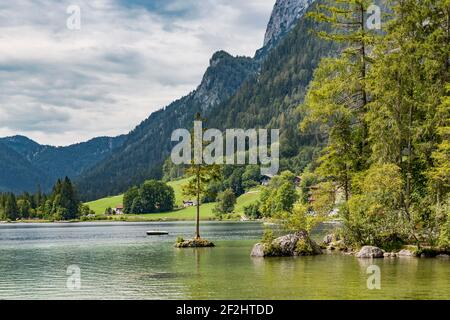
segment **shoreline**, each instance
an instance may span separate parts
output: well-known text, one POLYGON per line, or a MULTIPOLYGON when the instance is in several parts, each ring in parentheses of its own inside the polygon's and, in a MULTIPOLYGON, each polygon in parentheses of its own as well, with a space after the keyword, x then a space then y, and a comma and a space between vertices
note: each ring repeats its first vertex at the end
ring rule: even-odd
MULTIPOLYGON (((143 223, 147 222, 148 223, 175 222, 195 222, 195 219, 122 219, 93 219, 83 220, 79 220, 63 221, 41 220, 30 220, 8 221, 0 221, 0 225, 28 224, 65 224, 88 223, 143 223)), ((250 220, 246 221, 235 219, 203 219, 202 222, 215 222, 250 223, 265 223, 261 220, 250 220)))

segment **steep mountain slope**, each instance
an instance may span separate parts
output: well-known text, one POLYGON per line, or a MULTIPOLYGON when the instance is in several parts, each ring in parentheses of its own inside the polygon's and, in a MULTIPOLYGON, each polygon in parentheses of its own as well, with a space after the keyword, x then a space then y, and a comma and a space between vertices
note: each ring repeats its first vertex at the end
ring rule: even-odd
MULTIPOLYGON (((208 117, 209 121, 208 126, 222 129, 231 128, 280 128, 281 170, 288 169, 299 172, 308 164, 321 143, 321 137, 303 135, 299 134, 298 125, 302 117, 297 107, 303 100, 308 85, 318 64, 323 57, 335 54, 339 49, 332 42, 321 40, 310 31, 319 29, 319 25, 310 18, 302 18, 296 26, 266 58, 258 75, 246 82, 230 100, 214 109, 208 117)), ((315 4, 307 10, 314 10, 315 4)))
POLYGON ((205 74, 201 83, 197 89, 188 95, 174 102, 165 108, 154 113, 131 132, 123 146, 112 156, 86 172, 78 182, 79 188, 86 199, 95 199, 108 194, 112 195, 122 192, 130 185, 139 183, 147 178, 161 176, 161 164, 170 153, 171 145, 170 139, 173 131, 178 128, 191 128, 194 117, 197 112, 205 113, 209 110, 232 96, 249 76, 256 73, 258 69, 258 65, 253 59, 244 57, 233 57, 226 52, 220 51, 213 55, 210 61, 210 65, 205 74))
POLYGON ((255 58, 257 60, 261 60, 266 57, 269 52, 278 45, 279 42, 296 26, 298 21, 305 13, 309 7, 315 0, 277 0, 274 6, 267 28, 265 35, 263 48, 257 51, 255 58))
POLYGON ((0 142, 4 148, 4 158, 7 154, 9 160, 15 159, 15 162, 0 161, 2 171, 5 172, 0 178, 0 185, 2 185, 4 190, 19 192, 24 191, 34 191, 39 184, 43 190, 49 190, 54 182, 59 178, 66 176, 76 176, 112 154, 116 148, 120 146, 125 140, 125 136, 121 136, 113 138, 105 137, 96 138, 86 142, 64 147, 57 147, 41 145, 23 136, 14 136, 12 137, 0 138, 0 142), (15 178, 20 176, 24 176, 24 180, 15 178), (27 175, 30 179, 26 179, 27 175))
POLYGON ((33 191, 40 184, 49 184, 50 179, 46 174, 35 167, 20 154, 7 146, 0 141, 0 161, 1 165, 0 176, 0 192, 20 192, 24 190, 28 190, 33 191))
MULTIPOLYGON (((38 174, 28 174, 30 180, 25 182, 13 181, 15 176, 10 173, 15 172, 14 161, 10 161, 7 168, 0 161, 0 171, 8 171, 9 174, 0 179, 0 183, 6 190, 33 190, 38 183, 45 189, 49 188, 57 178, 67 175, 74 179, 78 179, 79 190, 85 198, 94 199, 105 195, 120 193, 132 184, 139 183, 150 177, 159 177, 161 173, 161 164, 169 154, 171 148, 170 135, 175 128, 190 128, 195 114, 200 111, 219 127, 223 127, 225 123, 231 124, 236 117, 227 113, 226 109, 242 114, 242 110, 233 105, 241 99, 247 104, 242 108, 248 108, 255 114, 250 116, 262 123, 285 107, 278 106, 272 111, 263 101, 251 101, 246 94, 257 93, 256 87, 266 90, 276 86, 281 100, 291 92, 292 87, 298 85, 301 92, 310 77, 308 71, 303 71, 290 77, 288 82, 281 74, 280 62, 267 64, 261 67, 268 54, 276 48, 297 23, 313 0, 277 0, 266 32, 265 46, 257 52, 255 58, 233 57, 222 51, 218 52, 211 58, 210 65, 197 89, 188 95, 174 102, 165 108, 154 113, 127 135, 114 138, 97 138, 87 142, 63 148, 40 145, 24 137, 16 136, 0 140, 9 151, 3 155, 8 154, 9 159, 16 158, 24 173, 33 170, 38 174), (272 77, 272 84, 264 84, 267 77, 272 77), (258 87, 257 83, 262 80, 265 87, 258 87), (260 102, 264 104, 260 111, 258 106, 260 102), (234 97, 238 90, 241 98, 234 97), (303 82, 295 83, 300 77, 303 82), (260 71, 264 73, 259 77, 257 76, 260 71), (232 101, 227 105, 228 100, 232 101)), ((279 51, 269 59, 284 59, 283 52, 279 51)), ((303 63, 308 64, 309 56, 305 56, 303 63)), ((291 66, 299 61, 296 60, 290 60, 291 66)), ((236 125, 248 117, 246 114, 236 125)), ((289 52, 289 45, 282 50, 289 52)), ((264 99, 269 99, 268 90, 264 99)), ((298 71, 294 65, 294 72, 298 71)))

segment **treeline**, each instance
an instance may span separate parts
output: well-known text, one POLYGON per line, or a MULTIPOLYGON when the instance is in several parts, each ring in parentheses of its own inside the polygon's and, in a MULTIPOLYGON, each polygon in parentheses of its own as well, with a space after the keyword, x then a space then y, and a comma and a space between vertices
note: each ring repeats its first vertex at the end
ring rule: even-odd
MULTIPOLYGON (((344 44, 346 48, 338 57, 322 59, 311 83, 304 103, 299 109, 307 115, 300 125, 302 132, 326 136, 327 145, 304 174, 315 186, 316 193, 322 195, 321 201, 315 202, 314 209, 316 213, 327 213, 338 203, 339 213, 344 222, 341 232, 346 242, 352 245, 371 245, 390 247, 406 244, 449 247, 450 211, 450 2, 446 0, 388 0, 389 15, 385 15, 381 31, 367 29, 366 20, 372 13, 367 11, 373 1, 328 1, 310 16, 314 19, 331 27, 332 32, 319 32, 318 36, 339 44, 344 44), (343 195, 341 201, 336 201, 339 194, 343 195)), ((311 208, 303 198, 303 210, 290 210, 297 219, 311 208)))
POLYGON ((0 193, 0 219, 14 221, 24 219, 40 219, 60 221, 63 220, 73 220, 92 213, 89 208, 80 202, 70 179, 67 177, 62 180, 58 180, 53 188, 52 193, 48 195, 43 193, 39 189, 36 193, 32 194, 26 192, 18 196, 12 193, 0 193))
MULTIPOLYGON (((220 193, 228 189, 232 190, 236 197, 238 197, 250 189, 261 184, 261 178, 260 167, 257 165, 220 165, 220 178, 212 181, 208 183, 206 190, 200 202, 207 203, 214 202, 219 194, 220 193)), ((183 165, 174 165, 169 157, 165 162, 163 168, 163 181, 169 181, 178 179, 186 175, 187 170, 187 166, 183 165)))
POLYGON ((156 213, 172 211, 175 205, 175 196, 174 189, 170 186, 163 182, 154 180, 148 180, 140 186, 135 186, 129 189, 124 195, 123 203, 124 207, 124 213, 129 214, 133 214, 156 213))
MULTIPOLYGON (((163 181, 150 180, 139 186, 132 186, 124 195, 124 213, 129 214, 155 213, 171 211, 175 205, 175 198, 173 194, 173 188, 166 184, 167 181, 174 180, 186 176, 188 170, 187 166, 181 165, 174 165, 169 158, 163 165, 164 177, 163 181)), ((240 166, 219 166, 218 171, 219 179, 213 179, 204 185, 204 192, 201 193, 200 203, 211 203, 223 198, 231 192, 233 193, 233 197, 236 198, 252 188, 261 184, 261 177, 259 165, 242 165, 240 166)), ((186 200, 195 200, 185 195, 186 200)))

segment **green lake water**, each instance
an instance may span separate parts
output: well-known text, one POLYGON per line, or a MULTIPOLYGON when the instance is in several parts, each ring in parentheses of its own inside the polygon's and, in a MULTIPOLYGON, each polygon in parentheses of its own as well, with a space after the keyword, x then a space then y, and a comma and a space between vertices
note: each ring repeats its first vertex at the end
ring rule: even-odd
POLYGON ((415 258, 364 260, 338 254, 327 254, 315 257, 259 259, 249 257, 252 246, 262 236, 262 225, 258 223, 241 223, 207 222, 202 224, 203 237, 214 241, 218 247, 209 249, 177 249, 172 246, 177 236, 190 237, 194 231, 194 224, 187 222, 173 223, 88 223, 66 224, 10 224, 0 225, 0 299, 450 299, 450 260, 415 258), (374 264, 381 269, 381 290, 371 290, 367 289, 367 268, 374 264), (68 266, 76 266, 80 271, 81 287, 77 290, 68 289, 68 266), (146 230, 163 230, 171 232, 169 236, 147 237, 146 230))

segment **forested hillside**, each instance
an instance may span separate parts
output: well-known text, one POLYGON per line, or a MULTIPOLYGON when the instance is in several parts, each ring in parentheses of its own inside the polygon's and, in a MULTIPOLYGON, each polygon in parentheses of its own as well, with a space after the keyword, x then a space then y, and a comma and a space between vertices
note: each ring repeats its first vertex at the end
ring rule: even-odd
POLYGON ((116 148, 120 146, 125 140, 125 136, 119 136, 114 138, 104 137, 95 138, 87 142, 77 144, 65 147, 57 147, 41 145, 23 136, 14 136, 12 137, 0 138, 0 157, 2 157, 0 175, 0 191, 7 191, 19 193, 24 191, 33 192, 40 186, 43 191, 49 191, 54 183, 60 178, 67 176, 76 176, 112 154, 116 148))
POLYGON ((89 199, 96 199, 106 195, 113 195, 123 192, 130 186, 142 183, 146 178, 160 178, 162 174, 162 164, 169 154, 172 146, 171 137, 173 130, 180 128, 190 128, 196 113, 201 112, 206 114, 211 113, 219 103, 229 98, 242 84, 249 76, 256 73, 258 69, 258 65, 253 59, 244 57, 234 57, 222 51, 215 54, 210 61, 210 66, 206 72, 200 86, 190 94, 174 102, 164 109, 154 113, 129 134, 124 145, 111 157, 83 175, 78 184, 84 198, 89 199))
POLYGON ((50 183, 47 175, 43 172, 34 167, 34 166, 21 155, 0 141, 0 161, 2 168, 0 171, 0 192, 8 191, 18 193, 24 190, 34 190, 40 184, 44 184, 46 185, 50 183))
MULTIPOLYGON (((229 108, 231 112, 242 111, 235 108, 236 98, 228 107, 227 102, 239 90, 239 96, 251 112, 261 112, 255 123, 263 124, 280 116, 280 110, 285 110, 300 101, 313 68, 317 63, 313 56, 320 53, 315 48, 311 50, 308 40, 308 26, 304 25, 298 33, 300 46, 297 46, 295 36, 270 58, 266 56, 275 50, 306 12, 313 0, 277 0, 266 32, 265 45, 257 54, 255 58, 233 57, 226 52, 220 51, 214 54, 201 83, 196 90, 159 111, 155 112, 127 135, 114 138, 97 138, 87 142, 63 148, 40 145, 24 137, 18 136, 1 139, 8 148, 8 157, 21 157, 21 172, 26 172, 23 177, 29 177, 28 181, 22 181, 20 174, 15 181, 10 177, 15 168, 12 162, 7 169, 8 173, 0 183, 9 192, 34 191, 39 183, 44 190, 48 190, 58 178, 69 176, 76 181, 83 198, 90 199, 125 191, 129 186, 142 183, 145 179, 161 177, 162 165, 171 150, 170 135, 173 130, 179 128, 190 128, 195 114, 199 112, 208 117, 212 123, 218 123, 217 127, 223 127, 222 119, 230 123, 221 111, 229 108), (270 106, 271 101, 277 101, 273 110, 270 106), (251 100, 254 93, 257 100, 251 100), (261 80, 262 86, 256 85, 261 80), (267 64, 262 64, 267 58, 267 64), (261 72, 265 75, 257 76, 261 72)), ((296 130, 295 125, 285 125, 289 128, 283 136, 291 136, 296 130)), ((288 152, 291 157, 298 149, 296 144, 288 152)), ((279 122, 284 126, 283 116, 279 122)))
MULTIPOLYGON (((328 142, 303 178, 313 181, 315 193, 314 213, 327 215, 336 205, 338 193, 343 196, 338 206, 343 223, 342 236, 348 246, 374 245, 389 249, 399 247, 404 244, 449 247, 450 207, 450 102, 450 3, 446 0, 426 1, 418 0, 390 1, 390 14, 383 25, 383 33, 367 29, 364 20, 368 13, 372 1, 329 1, 313 16, 318 21, 332 27, 330 32, 319 34, 330 41, 346 44, 346 49, 336 57, 323 59, 316 70, 304 103, 299 109, 307 114, 301 123, 302 132, 320 132, 328 142)), ((307 214, 309 209, 306 203, 296 214, 307 214)))
POLYGON ((85 174, 77 183, 85 199, 94 199, 123 192, 130 186, 138 184, 149 178, 160 178, 162 174, 162 165, 170 153, 172 145, 170 137, 173 130, 179 128, 191 128, 196 113, 200 111, 207 120, 207 126, 221 129, 230 128, 281 127, 283 146, 282 153, 284 160, 282 166, 297 171, 301 170, 311 159, 316 148, 309 147, 310 143, 315 146, 317 142, 313 136, 300 136, 297 129, 301 115, 294 109, 302 101, 308 84, 312 77, 313 71, 322 57, 335 53, 336 45, 313 37, 310 32, 316 26, 311 19, 301 18, 296 28, 271 51, 260 67, 255 59, 232 57, 221 51, 211 59, 211 64, 199 88, 189 95, 173 103, 163 110, 154 113, 131 133, 120 151, 85 174), (214 91, 223 95, 205 106, 204 101, 210 101, 211 88, 206 91, 202 89, 208 84, 219 88, 214 91))

